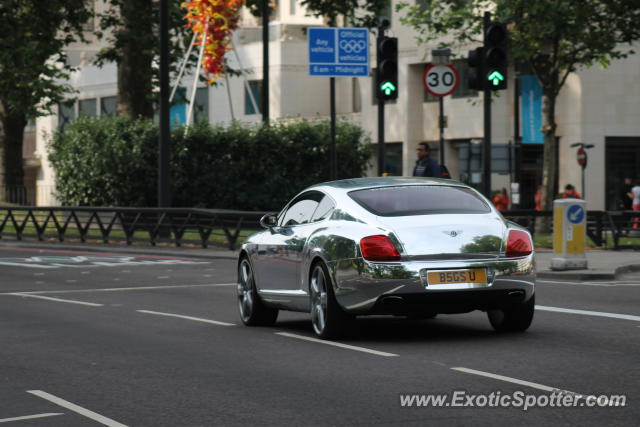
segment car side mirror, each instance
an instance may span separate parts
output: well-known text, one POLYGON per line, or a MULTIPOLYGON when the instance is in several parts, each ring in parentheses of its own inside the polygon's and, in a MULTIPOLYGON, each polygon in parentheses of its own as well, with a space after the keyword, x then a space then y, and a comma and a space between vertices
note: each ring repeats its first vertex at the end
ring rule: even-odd
POLYGON ((275 213, 268 213, 263 216, 260 220, 260 224, 263 228, 270 229, 276 226, 277 222, 277 214, 275 213))

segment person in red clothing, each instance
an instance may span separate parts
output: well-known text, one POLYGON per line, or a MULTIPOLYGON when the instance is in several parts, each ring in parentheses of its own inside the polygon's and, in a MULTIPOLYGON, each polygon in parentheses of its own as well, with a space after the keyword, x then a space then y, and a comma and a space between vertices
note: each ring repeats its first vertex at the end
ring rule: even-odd
POLYGON ((562 198, 573 198, 582 199, 581 195, 577 192, 572 184, 567 184, 565 187, 565 191, 562 195, 562 198))
POLYGON ((500 192, 495 195, 492 200, 493 204, 495 205, 497 209, 501 211, 505 211, 508 210, 509 206, 509 196, 508 196, 506 188, 502 188, 500 192))
POLYGON ((539 185, 535 194, 534 195, 534 203, 535 203, 534 208, 537 212, 542 210, 542 189, 543 189, 542 185, 539 185))

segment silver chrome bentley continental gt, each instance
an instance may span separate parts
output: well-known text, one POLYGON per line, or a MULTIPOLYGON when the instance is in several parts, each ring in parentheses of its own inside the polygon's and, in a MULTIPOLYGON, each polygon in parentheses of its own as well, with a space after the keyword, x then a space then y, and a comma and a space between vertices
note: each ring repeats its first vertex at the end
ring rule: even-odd
POLYGON ((238 302, 241 319, 245 325, 270 325, 276 321, 279 309, 310 313, 314 332, 322 338, 337 338, 357 315, 394 315, 428 319, 440 313, 462 313, 478 310, 486 311, 491 324, 497 331, 524 331, 531 325, 534 310, 535 265, 532 238, 527 230, 504 219, 488 200, 471 187, 452 180, 424 178, 384 177, 341 180, 320 184, 307 188, 290 201, 280 213, 267 214, 260 221, 265 230, 251 235, 241 249, 238 264, 238 302))

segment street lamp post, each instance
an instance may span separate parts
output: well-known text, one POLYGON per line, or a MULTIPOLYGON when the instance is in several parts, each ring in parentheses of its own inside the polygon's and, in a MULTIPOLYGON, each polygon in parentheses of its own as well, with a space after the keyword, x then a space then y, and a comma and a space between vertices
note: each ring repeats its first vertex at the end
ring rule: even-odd
POLYGON ((160 7, 160 101, 159 136, 158 177, 158 207, 168 207, 171 205, 169 160, 170 152, 170 122, 169 99, 170 94, 169 89, 169 21, 168 0, 160 0, 160 7))

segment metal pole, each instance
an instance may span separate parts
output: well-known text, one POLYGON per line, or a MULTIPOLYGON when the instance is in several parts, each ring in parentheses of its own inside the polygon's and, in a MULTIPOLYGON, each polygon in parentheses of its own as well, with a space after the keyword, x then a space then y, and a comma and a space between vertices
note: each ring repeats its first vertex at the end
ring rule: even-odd
POLYGON ((160 126, 158 168, 158 207, 168 207, 171 205, 170 182, 170 173, 169 169, 170 159, 170 122, 169 99, 170 94, 169 85, 169 23, 168 0, 161 0, 160 3, 160 109, 160 126))
POLYGON ((330 176, 331 180, 337 179, 337 161, 336 138, 336 95, 335 78, 330 76, 330 111, 331 133, 330 156, 330 176))
POLYGON ((440 164, 443 165, 445 164, 445 159, 444 146, 445 148, 444 131, 444 101, 442 95, 439 98, 439 136, 440 164))
POLYGON ((520 182, 520 176, 519 147, 521 143, 520 128, 520 81, 518 72, 516 70, 514 81, 514 151, 514 179, 516 182, 520 182))
MULTIPOLYGON (((330 77, 330 139, 331 137, 330 146, 330 157, 329 161, 330 165, 330 176, 331 180, 337 179, 337 161, 336 138, 336 96, 335 77, 330 77)), ((331 15, 328 21, 329 27, 336 27, 336 16, 331 15)))
POLYGON ((381 176, 385 173, 385 147, 384 134, 385 130, 384 123, 384 111, 385 101, 380 99, 378 101, 378 175, 381 176))
POLYGON ((262 0, 262 14, 263 26, 262 30, 263 42, 263 73, 262 96, 262 115, 263 123, 268 124, 269 122, 269 47, 269 4, 268 0, 262 0))
POLYGON ((198 58, 194 78, 188 110, 186 119, 185 134, 186 135, 189 126, 192 122, 193 106, 194 108, 197 88, 199 81, 200 71, 203 59, 204 50, 207 40, 208 24, 205 24, 198 58))
MULTIPOLYGON (((484 130, 483 153, 483 193, 487 198, 491 198, 491 91, 487 88, 485 83, 484 96, 484 130)), ((484 29, 483 33, 486 34, 486 29, 490 23, 491 19, 491 12, 485 12, 484 17, 484 29)))
POLYGON ((172 101, 179 86, 182 77, 189 59, 194 44, 196 40, 197 33, 194 33, 188 49, 186 54, 182 62, 177 78, 170 95, 169 102, 172 101))
MULTIPOLYGON (((384 115, 385 100, 381 99, 378 99, 378 172, 378 176, 382 176, 385 172, 385 136, 384 134, 385 130, 384 125, 385 113, 384 115)), ((378 29, 376 44, 379 48, 382 38, 384 37, 385 31, 384 21, 381 20, 378 29)), ((380 53, 378 52, 376 56, 377 63, 376 70, 377 74, 380 70, 380 53)), ((376 94, 373 95, 377 97, 377 88, 376 90, 376 94)))

